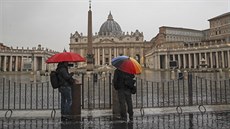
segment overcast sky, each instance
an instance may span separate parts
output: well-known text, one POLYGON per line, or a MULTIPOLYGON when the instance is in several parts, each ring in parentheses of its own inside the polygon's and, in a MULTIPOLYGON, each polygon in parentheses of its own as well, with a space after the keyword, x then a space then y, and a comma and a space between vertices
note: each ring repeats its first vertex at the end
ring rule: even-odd
MULTIPOLYGON (((75 31, 82 32, 85 36, 87 33, 87 15, 89 7, 89 0, 0 0, 0 42, 5 44, 7 46, 12 46, 13 48, 20 47, 36 47, 39 43, 45 48, 47 48, 58 51, 62 51, 64 48, 69 50, 69 43, 70 33, 74 33, 75 31)), ((209 28, 209 22, 206 20, 230 11, 230 0, 92 0, 93 24, 93 33, 98 32, 101 25, 105 22, 110 11, 112 14, 115 21, 120 25, 123 32, 128 32, 135 31, 137 29, 144 33, 144 39, 148 41, 158 33, 160 26, 167 26, 188 28, 202 30, 209 28)))

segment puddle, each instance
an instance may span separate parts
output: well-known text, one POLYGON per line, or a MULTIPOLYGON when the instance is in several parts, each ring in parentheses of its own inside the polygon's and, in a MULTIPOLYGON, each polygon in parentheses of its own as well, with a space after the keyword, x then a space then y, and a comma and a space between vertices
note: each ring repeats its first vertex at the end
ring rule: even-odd
POLYGON ((19 118, 10 118, 8 119, 4 118, 0 118, 0 128, 5 129, 42 129, 40 128, 49 129, 138 129, 142 128, 145 129, 149 128, 160 129, 200 129, 202 128, 215 129, 219 128, 224 129, 230 129, 230 111, 228 112, 207 112, 203 114, 201 113, 194 113, 174 114, 176 113, 170 114, 153 115, 139 116, 134 116, 133 122, 126 122, 116 119, 112 116, 90 117, 84 117, 80 118, 80 121, 67 121, 63 122, 60 118, 50 119, 52 118, 25 118, 27 119, 19 118))

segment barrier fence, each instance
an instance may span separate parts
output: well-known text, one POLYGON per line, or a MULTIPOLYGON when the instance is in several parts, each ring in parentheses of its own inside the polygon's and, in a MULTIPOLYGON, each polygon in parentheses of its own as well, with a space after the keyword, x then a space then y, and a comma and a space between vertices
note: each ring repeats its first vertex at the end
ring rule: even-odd
POLYGON ((145 107, 171 107, 180 106, 203 105, 210 105, 225 104, 229 104, 230 102, 230 79, 222 80, 212 80, 195 76, 195 78, 191 74, 190 76, 187 80, 185 79, 181 79, 173 80, 162 82, 152 82, 137 78, 137 94, 133 95, 133 101, 134 107, 138 108, 145 107), (190 85, 189 83, 190 80, 190 85))
MULTIPOLYGON (((230 79, 219 80, 213 80, 195 76, 191 74, 189 74, 187 79, 183 78, 178 79, 159 82, 155 82, 147 81, 143 79, 136 77, 137 94, 132 95, 133 99, 133 104, 134 108, 164 107, 176 107, 181 106, 204 105, 230 104, 230 79)), ((41 110, 60 109, 60 94, 57 90, 52 88, 49 81, 36 83, 31 82, 25 83, 19 83, 9 80, 5 78, 0 78, 0 110, 16 109, 17 110, 41 110)), ((112 105, 112 94, 113 89, 112 82, 112 74, 108 73, 109 74, 81 74, 77 77, 82 81, 81 100, 81 105, 82 109, 111 109, 112 105)))
POLYGON ((48 109, 46 110, 53 109, 59 109, 60 107, 60 95, 57 90, 55 90, 50 86, 50 82, 32 83, 19 83, 13 82, 10 80, 3 78, 0 85, 1 89, 0 92, 1 98, 0 96, 0 101, 1 105, 0 110, 12 109, 21 110, 43 110, 48 109))

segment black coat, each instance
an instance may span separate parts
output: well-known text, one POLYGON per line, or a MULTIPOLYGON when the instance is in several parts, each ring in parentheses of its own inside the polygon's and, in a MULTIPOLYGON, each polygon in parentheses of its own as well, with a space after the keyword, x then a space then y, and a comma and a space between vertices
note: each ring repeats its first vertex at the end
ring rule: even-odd
POLYGON ((118 69, 117 68, 114 72, 113 83, 113 85, 116 90, 121 89, 127 89, 127 88, 124 84, 124 80, 128 75, 130 78, 134 78, 136 76, 134 74, 130 74, 122 71, 118 69))
POLYGON ((59 63, 57 68, 56 70, 58 73, 58 77, 61 87, 64 86, 62 87, 72 86, 74 81, 73 76, 72 78, 73 74, 70 74, 68 71, 68 63, 59 63))

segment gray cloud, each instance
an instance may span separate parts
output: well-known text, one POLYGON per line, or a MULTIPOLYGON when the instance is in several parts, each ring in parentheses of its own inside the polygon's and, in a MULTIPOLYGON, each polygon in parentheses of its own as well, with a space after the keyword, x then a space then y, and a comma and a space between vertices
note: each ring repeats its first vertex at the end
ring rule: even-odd
MULTIPOLYGON (((75 31, 82 32, 85 36, 87 32, 87 22, 88 0, 0 0, 0 5, 1 11, 0 16, 1 20, 0 27, 0 42, 2 42, 8 46, 19 47, 34 47, 40 44, 45 47, 56 50, 61 51, 65 48, 68 49, 69 39, 70 33, 74 33, 75 31)), ((189 28, 203 30, 209 27, 208 19, 229 11, 230 9, 230 2, 225 0, 117 0, 92 0, 93 22, 93 31, 94 33, 99 31, 101 25, 106 21, 109 11, 111 11, 115 21, 119 23, 124 32, 129 32, 134 31, 137 29, 144 33, 145 40, 149 40, 155 36, 158 32, 158 28, 161 26, 169 26, 189 28)))

